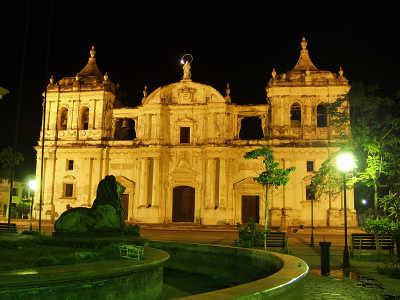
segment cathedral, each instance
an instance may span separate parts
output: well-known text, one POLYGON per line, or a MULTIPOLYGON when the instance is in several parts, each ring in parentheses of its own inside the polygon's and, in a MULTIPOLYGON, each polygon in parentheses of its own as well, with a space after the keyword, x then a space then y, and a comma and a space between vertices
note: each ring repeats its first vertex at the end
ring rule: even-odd
MULTIPOLYGON (((344 226, 343 194, 317 199, 310 189, 312 175, 336 148, 331 145, 338 135, 330 126, 325 104, 347 95, 351 88, 340 67, 338 74, 320 70, 311 62, 306 41, 303 37, 298 61, 292 70, 278 75, 274 68, 266 87, 267 101, 260 105, 238 105, 231 102, 229 84, 223 95, 213 87, 191 80, 190 57, 183 61, 183 75, 181 80, 149 92, 144 88, 141 105, 134 107, 123 107, 116 96, 118 87, 107 74, 103 74, 97 66, 94 47, 92 47, 87 65, 74 76, 56 80, 51 76, 46 93, 45 124, 37 148, 37 179, 41 174, 41 162, 44 158, 43 183, 43 215, 52 222, 67 209, 74 207, 90 207, 95 199, 97 184, 107 175, 114 175, 126 189, 122 197, 128 223, 228 225, 246 223, 252 218, 264 225, 265 207, 265 188, 252 179, 264 170, 262 160, 244 159, 245 152, 265 146, 273 150, 275 158, 283 168, 296 167, 287 185, 278 189, 269 189, 269 226, 283 230, 291 227, 311 225, 311 204, 313 203, 314 226, 325 227, 344 226), (43 133, 44 137, 44 157, 41 153, 43 133)), ((348 226, 357 226, 353 190, 347 191, 348 226)), ((39 202, 39 191, 36 191, 35 203, 39 202)))

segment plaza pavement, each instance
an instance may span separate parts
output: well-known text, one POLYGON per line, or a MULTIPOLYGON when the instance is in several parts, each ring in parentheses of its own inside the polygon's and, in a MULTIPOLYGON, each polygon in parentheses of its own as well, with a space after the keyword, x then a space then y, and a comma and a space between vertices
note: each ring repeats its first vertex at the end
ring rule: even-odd
MULTIPOLYGON (((339 228, 327 230, 317 227, 314 232, 314 247, 310 247, 311 231, 307 228, 288 232, 288 243, 290 254, 300 257, 310 266, 310 274, 306 279, 304 291, 304 299, 311 299, 315 300, 330 299, 400 299, 400 280, 388 278, 376 272, 376 263, 351 260, 351 272, 344 277, 341 267, 344 245, 344 230, 339 228), (319 241, 331 242, 330 253, 330 260, 331 272, 330 276, 320 276, 320 250, 319 241)), ((158 241, 172 241, 194 243, 205 243, 231 245, 238 239, 238 233, 234 226, 169 225, 159 225, 141 224, 141 236, 148 239, 158 241)), ((43 231, 49 235, 54 225, 45 221, 42 225, 43 231)), ((29 228, 29 222, 25 220, 16 222, 19 230, 29 228)), ((351 228, 348 232, 348 243, 350 244, 351 233, 362 232, 359 228, 351 228)), ((33 223, 33 229, 37 229, 37 224, 33 223)))
MULTIPOLYGON (((377 273, 375 267, 368 264, 351 260, 352 267, 350 272, 345 275, 341 269, 344 245, 344 231, 339 229, 328 231, 321 229, 314 232, 314 247, 310 247, 310 231, 306 229, 295 232, 288 233, 288 242, 290 254, 297 256, 306 261, 310 268, 310 274, 306 279, 304 289, 304 299, 320 300, 341 299, 358 299, 363 300, 376 299, 400 299, 400 288, 395 288, 400 285, 400 280, 387 278, 377 273), (330 253, 330 260, 331 272, 330 276, 320 276, 320 252, 319 241, 327 241, 331 242, 330 253), (392 295, 399 295, 398 298, 392 295), (365 278, 362 273, 366 273, 365 278), (375 280, 378 276, 379 280, 375 280)), ((142 226, 141 232, 141 236, 152 240, 165 241, 171 241, 195 243, 206 243, 232 245, 234 241, 238 239, 238 234, 233 227, 227 227, 226 230, 216 227, 200 228, 196 229, 189 226, 187 231, 182 227, 166 226, 142 226)), ((362 232, 357 228, 353 228, 348 232, 350 239, 351 233, 362 232)))

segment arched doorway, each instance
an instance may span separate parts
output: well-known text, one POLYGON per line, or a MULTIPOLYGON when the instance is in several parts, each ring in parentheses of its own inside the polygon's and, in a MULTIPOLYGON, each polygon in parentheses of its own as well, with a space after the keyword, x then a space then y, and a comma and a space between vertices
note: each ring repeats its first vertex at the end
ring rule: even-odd
POLYGON ((194 222, 194 218, 195 196, 195 189, 189 186, 178 186, 173 189, 173 203, 172 222, 194 222))

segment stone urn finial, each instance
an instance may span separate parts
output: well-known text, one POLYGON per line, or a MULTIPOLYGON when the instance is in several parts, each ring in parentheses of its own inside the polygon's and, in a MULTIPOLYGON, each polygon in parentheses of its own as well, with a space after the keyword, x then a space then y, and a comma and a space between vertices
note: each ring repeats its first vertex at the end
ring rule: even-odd
POLYGON ((271 73, 273 79, 275 79, 277 74, 275 69, 274 67, 271 73))
POLYGON ((145 85, 143 91, 143 97, 146 98, 147 96, 147 85, 145 85))
POLYGON ((76 74, 75 79, 77 81, 79 81, 80 77, 79 78, 79 74, 76 74))
POLYGON ((107 73, 107 71, 104 75, 104 81, 108 81, 109 77, 107 73))
POLYGON ((54 83, 54 78, 52 74, 49 80, 50 84, 53 85, 54 83))
POLYGON ((339 72, 338 72, 340 77, 343 77, 343 70, 341 66, 340 67, 339 72))
POLYGON ((230 89, 230 85, 231 84, 227 83, 226 90, 226 96, 229 97, 230 95, 231 90, 230 89))
POLYGON ((91 58, 94 58, 96 53, 95 48, 95 47, 93 44, 92 47, 90 51, 90 54, 91 58))
POLYGON ((302 49, 305 50, 307 47, 307 42, 305 37, 303 35, 302 39, 301 44, 302 49))

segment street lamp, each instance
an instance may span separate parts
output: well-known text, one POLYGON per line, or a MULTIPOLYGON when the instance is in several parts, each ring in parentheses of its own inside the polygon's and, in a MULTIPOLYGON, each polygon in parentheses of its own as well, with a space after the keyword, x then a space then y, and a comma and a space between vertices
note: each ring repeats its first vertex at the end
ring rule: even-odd
POLYGON ((28 184, 31 191, 31 198, 30 215, 30 231, 32 231, 32 216, 34 197, 34 191, 35 191, 37 187, 37 183, 36 180, 30 180, 28 184))
POLYGON ((337 166, 340 171, 342 171, 343 175, 343 179, 344 205, 344 216, 345 238, 345 245, 343 257, 343 268, 348 268, 350 265, 349 259, 349 255, 347 239, 347 217, 346 194, 346 173, 354 169, 355 167, 355 162, 352 153, 346 152, 348 153, 343 153, 338 156, 337 159, 337 166))

